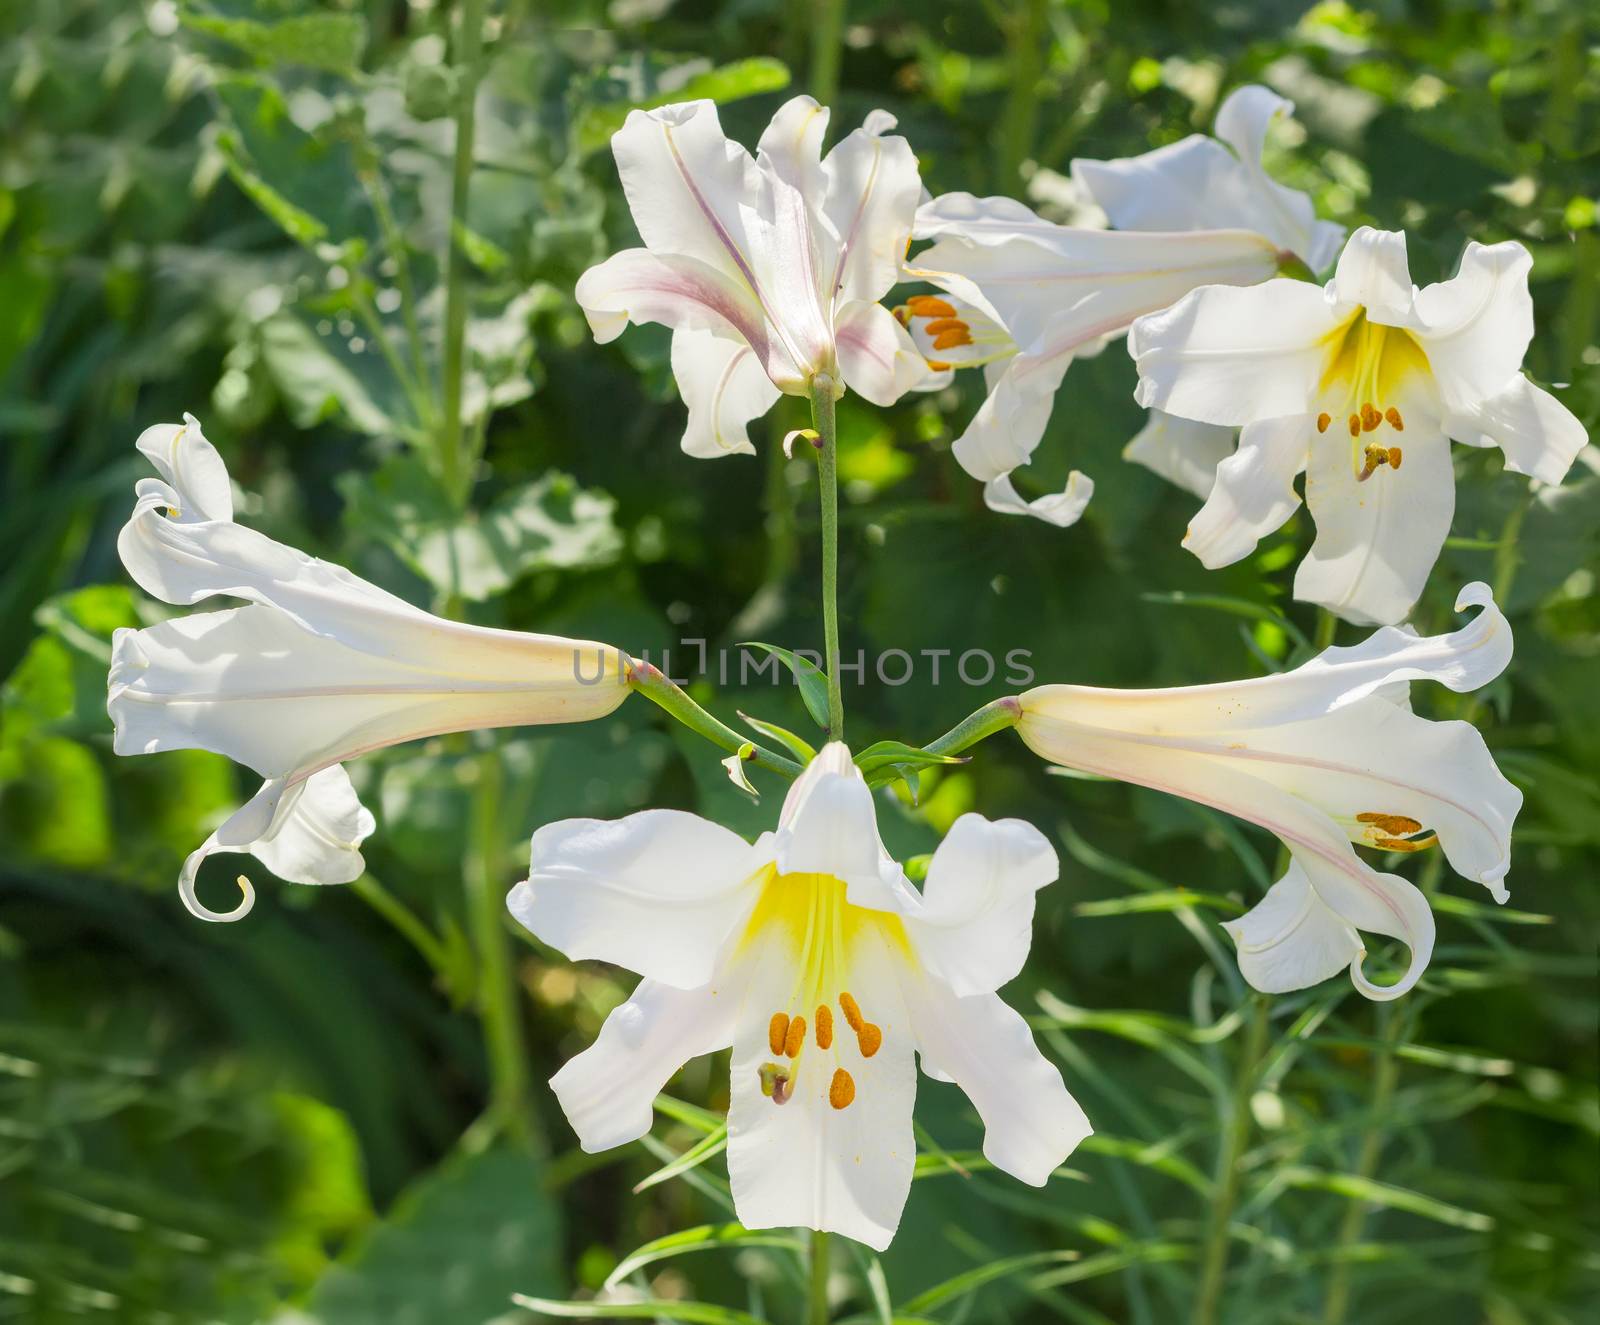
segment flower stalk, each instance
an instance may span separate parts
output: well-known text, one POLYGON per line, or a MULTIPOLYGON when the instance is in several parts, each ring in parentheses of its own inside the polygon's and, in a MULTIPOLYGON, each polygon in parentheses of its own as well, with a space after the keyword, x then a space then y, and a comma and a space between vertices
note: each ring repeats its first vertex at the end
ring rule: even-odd
POLYGON ((462 404, 464 375, 466 309, 466 258, 458 238, 458 228, 465 224, 474 155, 476 92, 481 65, 484 0, 463 0, 457 26, 456 75, 458 80, 455 147, 453 162, 451 215, 446 272, 446 305, 443 352, 442 413, 438 435, 438 461, 442 483, 453 502, 464 505, 467 483, 464 467, 462 404))
POLYGON ((630 659, 627 666, 628 686, 646 697, 688 728, 732 754, 749 747, 748 762, 792 780, 803 771, 799 764, 766 748, 735 731, 702 707, 654 664, 630 659))
POLYGON ((982 706, 947 732, 924 747, 929 754, 949 755, 958 753, 999 732, 1015 726, 1021 717, 1021 703, 1015 696, 1006 696, 982 706))
POLYGON ((818 433, 820 508, 820 524, 822 543, 822 595, 828 699, 828 738, 833 741, 843 740, 844 716, 840 675, 840 650, 837 613, 838 543, 837 442, 835 408, 835 382, 826 374, 818 374, 812 381, 810 396, 814 429, 818 433))
POLYGON ((821 1230, 811 1230, 809 1252, 808 1325, 826 1325, 830 1318, 827 1289, 829 1269, 829 1233, 821 1230))
POLYGON ((1250 1136, 1251 1104, 1268 1035, 1269 1001, 1262 993, 1253 995, 1245 1042, 1242 1048, 1219 1155, 1209 1222, 1201 1256, 1201 1271, 1192 1320, 1194 1325, 1214 1325, 1220 1304, 1230 1249, 1230 1226, 1240 1187, 1239 1164, 1250 1136))

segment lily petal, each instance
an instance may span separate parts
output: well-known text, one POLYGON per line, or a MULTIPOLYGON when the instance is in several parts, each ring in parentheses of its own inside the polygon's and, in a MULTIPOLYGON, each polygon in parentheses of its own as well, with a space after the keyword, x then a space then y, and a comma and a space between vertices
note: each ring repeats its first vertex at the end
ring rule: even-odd
POLYGON ((653 981, 687 990, 711 982, 719 950, 753 908, 759 890, 748 885, 762 862, 755 850, 735 833, 698 816, 675 810, 648 810, 613 821, 577 819, 548 824, 533 834, 529 876, 509 894, 508 909, 529 931, 573 960, 596 958, 630 969, 653 981))
POLYGON ((1158 410, 1150 410, 1144 426, 1122 451, 1124 459, 1140 464, 1161 477, 1203 499, 1210 495, 1216 480, 1218 467, 1236 448, 1238 433, 1233 427, 1191 421, 1158 410))
POLYGON ((839 368, 846 384, 870 403, 887 407, 906 392, 917 387, 930 369, 907 330, 883 304, 855 300, 842 306, 836 315, 835 332, 839 368))
POLYGON ((762 1071, 773 1059, 767 1020, 758 1011, 785 1005, 793 989, 792 962, 778 950, 756 949, 748 960, 754 972, 734 1040, 729 1118, 728 1170, 739 1220, 747 1229, 799 1226, 841 1233, 882 1251, 892 1239, 910 1189, 915 1157, 912 1117, 916 1083, 912 1036, 889 954, 877 937, 868 934, 851 947, 848 977, 853 993, 882 1031, 881 1044, 870 1058, 859 1053, 854 1038, 841 1027, 829 1050, 823 1051, 813 1037, 793 1064, 792 1093, 780 1106, 762 1092, 762 1071), (841 1108, 834 1104, 835 1073, 842 1069, 850 1079, 850 1100, 841 1108))
POLYGON ((922 191, 917 160, 904 136, 885 136, 895 125, 893 117, 877 111, 867 124, 849 134, 831 151, 821 167, 826 180, 821 209, 839 241, 829 294, 837 301, 878 301, 897 283, 922 191))
POLYGON ((1306 464, 1313 421, 1303 415, 1251 423, 1242 429, 1237 450, 1217 465, 1208 500, 1190 523, 1182 543, 1209 569, 1230 565, 1253 552, 1259 540, 1279 528, 1300 505, 1293 481, 1306 464))
POLYGON ((1504 453, 1506 468, 1549 484, 1559 484, 1588 441, 1587 432, 1577 417, 1550 393, 1531 383, 1519 373, 1503 391, 1477 402, 1470 412, 1458 413, 1446 420, 1445 429, 1453 439, 1472 445, 1498 445, 1504 453))
POLYGON ((258 858, 277 877, 300 884, 344 884, 359 878, 365 868, 359 845, 375 828, 374 818, 358 799, 342 766, 334 765, 289 786, 281 779, 272 779, 186 859, 179 880, 180 896, 189 912, 204 920, 228 922, 243 919, 253 904, 253 891, 243 881, 244 901, 231 912, 216 912, 199 902, 195 889, 200 866, 215 852, 246 852, 258 858))
POLYGON ((1053 238, 1043 243, 1030 228, 1028 238, 976 244, 947 236, 917 256, 907 272, 992 308, 1009 333, 1025 349, 1040 349, 1046 339, 1059 348, 1068 338, 1080 344, 1123 332, 1137 316, 1163 309, 1197 287, 1216 285, 1253 285, 1274 275, 1277 265, 1275 249, 1259 235, 1248 231, 1165 234, 1084 230, 1055 226, 1053 238))
MULTIPOLYGON (((1251 986, 1265 993, 1286 993, 1310 987, 1348 968, 1357 982, 1364 979, 1359 969, 1366 950, 1355 928, 1317 894, 1303 866, 1292 860, 1287 872, 1247 914, 1222 926, 1236 941, 1240 971, 1251 986)), ((1385 875, 1397 890, 1416 889, 1395 875, 1385 875)), ((1390 998, 1400 986, 1370 987, 1390 998)), ((1432 929, 1431 915, 1425 928, 1432 929)))
POLYGON ((599 644, 467 627, 430 618, 398 623, 384 636, 374 627, 347 640, 304 630, 291 615, 257 605, 175 618, 143 630, 118 630, 114 635, 107 707, 115 725, 114 750, 123 755, 196 747, 222 753, 265 776, 297 779, 384 746, 447 732, 593 719, 613 711, 629 692, 620 682, 615 651, 599 644), (583 680, 591 666, 598 677, 592 685, 583 680))
POLYGON ((1032 1186, 1042 1186, 1092 1129, 1082 1109, 1067 1091, 1058 1069, 1042 1056, 1024 1019, 993 993, 959 998, 935 980, 914 983, 905 991, 924 1073, 959 1085, 979 1113, 985 1127, 983 1154, 996 1168, 1032 1186))
POLYGON ((1424 349, 1447 410, 1463 410, 1499 393, 1517 379, 1534 332, 1533 306, 1527 283, 1533 259, 1525 247, 1513 241, 1487 246, 1469 241, 1454 278, 1428 286, 1416 294, 1417 337, 1424 349))
POLYGON ((606 343, 616 338, 630 321, 637 324, 653 322, 679 330, 694 330, 742 340, 750 346, 769 373, 793 375, 795 370, 783 348, 771 341, 761 305, 747 287, 695 258, 630 248, 585 271, 575 287, 575 298, 584 311, 597 342, 606 343))
POLYGON ((1129 349, 1138 366, 1137 403, 1198 421, 1233 426, 1309 412, 1314 392, 1324 370, 1327 337, 1339 323, 1334 310, 1319 289, 1305 282, 1276 279, 1248 288, 1212 286, 1194 290, 1171 307, 1138 319, 1129 330, 1129 349))
POLYGON ((656 253, 694 259, 735 283, 743 282, 755 289, 746 201, 761 194, 763 183, 755 162, 743 147, 725 137, 714 101, 701 100, 630 112, 622 128, 611 139, 619 175, 635 224, 646 246, 656 253))
POLYGON ((771 848, 779 874, 821 874, 845 881, 850 903, 870 909, 904 912, 920 905, 897 865, 890 860, 878 835, 872 794, 843 744, 832 741, 815 757, 788 791, 771 848))
POLYGON ((1072 470, 1061 492, 1026 500, 1017 492, 1009 474, 985 482, 983 492, 984 502, 988 509, 1000 514, 1030 516, 1058 528, 1070 527, 1081 518, 1094 492, 1094 482, 1080 471, 1072 470))
POLYGON ((1053 407, 1054 396, 1074 356, 1068 353, 1039 356, 1024 351, 996 365, 989 378, 989 394, 951 450, 967 474, 986 482, 1004 477, 1028 461, 1042 438, 1053 407))
POLYGON ((922 891, 923 909, 906 925, 923 966, 960 997, 992 993, 1020 973, 1030 947, 1036 892, 1059 877, 1059 862, 1048 840, 1033 826, 1017 819, 991 821, 969 812, 956 820, 932 857, 922 891))
POLYGON ((213 445, 205 437, 199 421, 186 412, 182 424, 159 424, 146 429, 135 442, 136 448, 149 459, 165 483, 174 491, 184 494, 182 508, 174 512, 171 518, 189 521, 206 520, 232 521, 233 515, 231 483, 224 463, 213 445))
POLYGON ((651 1129, 654 1100, 674 1074, 692 1058, 727 1047, 732 1041, 740 991, 712 985, 686 991, 645 979, 629 1000, 610 1013, 594 1045, 567 1062, 549 1081, 585 1152, 595 1153, 638 1139, 651 1129))
POLYGON ((1250 229, 1268 237, 1276 247, 1296 254, 1315 272, 1330 263, 1345 233, 1340 226, 1316 220, 1310 197, 1273 181, 1260 166, 1268 126, 1275 116, 1292 114, 1293 104, 1258 84, 1235 89, 1218 110, 1214 131, 1232 150, 1200 133, 1139 156, 1111 161, 1074 159, 1071 177, 1092 196, 1118 230, 1181 230, 1250 229))
POLYGON ((1405 432, 1402 467, 1382 466, 1360 481, 1343 438, 1311 447, 1306 480, 1306 502, 1318 529, 1315 542, 1298 567, 1294 585, 1295 598, 1325 606, 1345 619, 1359 623, 1392 624, 1405 619, 1421 592, 1449 532, 1455 504, 1454 476, 1448 439, 1436 427, 1427 427, 1425 414, 1413 413, 1414 425, 1405 432))
POLYGON ((672 334, 671 360, 674 376, 688 410, 688 421, 681 445, 686 454, 702 458, 716 458, 734 453, 755 454, 747 432, 749 422, 764 415, 781 394, 768 377, 759 359, 746 343, 700 330, 680 329, 672 334))
POLYGON ((1360 227, 1351 236, 1340 255, 1334 276, 1325 289, 1330 304, 1345 306, 1362 305, 1371 322, 1398 327, 1415 327, 1419 320, 1414 305, 1417 293, 1410 279, 1404 232, 1381 231, 1370 227, 1360 227))

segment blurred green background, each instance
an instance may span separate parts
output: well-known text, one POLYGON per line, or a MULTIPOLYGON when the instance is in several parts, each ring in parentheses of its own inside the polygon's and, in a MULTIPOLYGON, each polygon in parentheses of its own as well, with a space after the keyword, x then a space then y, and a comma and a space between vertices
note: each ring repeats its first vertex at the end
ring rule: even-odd
MULTIPOLYGON (((775 448, 804 407, 788 397, 757 430, 764 454, 702 463, 678 453, 683 418, 658 327, 595 348, 570 293, 582 269, 635 238, 606 144, 630 106, 713 95, 730 134, 750 144, 783 98, 837 80, 834 138, 879 105, 897 114, 933 192, 1010 193, 1059 218, 1069 159, 1133 154, 1205 127, 1228 88, 1262 80, 1299 103, 1268 164, 1338 222, 1407 228, 1418 283, 1448 276, 1467 238, 1529 245, 1539 329, 1527 366, 1593 429, 1600 420, 1600 32, 1594 7, 1565 1, 1168 5, 1142 0, 930 0, 914 5, 714 0, 489 5, 470 203, 454 237, 468 263, 466 422, 486 461, 467 516, 450 509, 429 466, 457 99, 449 2, 11 0, 0 9, 0 475, 0 1320, 475 1325, 512 1313, 509 1294, 696 1302, 662 1319, 798 1321, 804 1298, 787 1240, 738 1237, 720 1158, 631 1194, 709 1126, 695 1107, 675 1108, 646 1143, 585 1158, 542 1083, 628 991, 631 976, 561 958, 482 916, 521 874, 530 830, 557 817, 692 807, 752 834, 773 821, 782 785, 760 773, 755 807, 726 781, 714 752, 637 698, 599 725, 401 746, 351 768, 378 822, 362 884, 319 890, 278 883, 242 856, 208 869, 201 895, 226 907, 236 864, 257 880, 258 907, 235 927, 194 921, 175 897, 179 862, 253 786, 251 775, 201 751, 116 759, 103 700, 110 631, 164 616, 123 577, 113 544, 144 468, 131 443, 147 424, 198 414, 248 498, 239 519, 436 607, 445 547, 468 549, 472 621, 605 639, 688 670, 695 640, 819 646, 813 466, 775 448), (707 1223, 721 1232, 625 1261, 643 1243, 707 1223)), ((1563 488, 1533 493, 1489 452, 1459 450, 1455 534, 1415 619, 1448 630, 1459 584, 1491 578, 1517 630, 1517 660, 1479 703, 1418 685, 1419 712, 1475 717, 1525 803, 1506 909, 1424 857, 1400 867, 1438 887, 1439 947, 1423 986, 1396 1005, 1370 1005, 1343 980, 1257 1005, 1242 988, 1218 923, 1256 900, 1275 869, 1274 841, 1196 807, 1118 785, 1053 777, 1009 735, 880 814, 891 850, 921 853, 966 809, 1035 821, 1060 847, 1062 881, 1042 894, 1032 961, 1007 998, 1032 1016, 1098 1131, 1042 1193, 981 1170, 976 1119, 955 1088, 923 1081, 918 1115, 928 1156, 896 1244, 881 1258, 836 1245, 836 1304, 853 1320, 1160 1322, 1189 1318, 1213 1212, 1232 1210, 1220 1321, 1575 1321, 1600 1308, 1600 891, 1600 481, 1589 450, 1563 488)), ((1148 686, 1228 679, 1294 663, 1315 623, 1287 589, 1311 529, 1303 513, 1248 561, 1209 575, 1178 545, 1193 500, 1118 457, 1139 423, 1130 362, 1117 344, 1072 368, 1034 470, 1037 492, 1082 467, 1098 484, 1086 521, 1069 531, 990 515, 948 449, 980 398, 976 381, 879 412, 850 397, 841 406, 845 650, 1026 650, 1041 680, 1148 686)), ((961 685, 947 662, 939 684, 846 684, 853 741, 927 740, 1006 687, 961 685)), ((811 730, 792 689, 697 683, 702 701, 811 730)), ((725 1107, 726 1059, 694 1063, 670 1088, 688 1106, 725 1107)))

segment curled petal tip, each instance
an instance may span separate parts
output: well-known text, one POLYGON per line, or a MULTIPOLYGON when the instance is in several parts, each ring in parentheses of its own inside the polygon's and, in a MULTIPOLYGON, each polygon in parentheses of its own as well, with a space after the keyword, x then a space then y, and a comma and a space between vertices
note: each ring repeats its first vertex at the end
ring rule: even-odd
POLYGON ((1455 610, 1459 612, 1471 606, 1493 605, 1493 592, 1489 585, 1482 581, 1473 581, 1462 588, 1455 602, 1455 610))
POLYGON ((254 889, 247 877, 241 874, 235 877, 243 898, 233 910, 225 912, 214 911, 199 901, 195 892, 195 870, 186 866, 179 883, 180 898, 188 911, 197 918, 216 923, 230 923, 244 919, 253 908, 255 897, 254 889))

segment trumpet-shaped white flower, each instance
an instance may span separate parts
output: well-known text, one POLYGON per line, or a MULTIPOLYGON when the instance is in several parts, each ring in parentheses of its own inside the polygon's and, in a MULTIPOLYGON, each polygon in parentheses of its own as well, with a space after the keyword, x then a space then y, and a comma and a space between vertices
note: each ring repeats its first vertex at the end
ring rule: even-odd
POLYGON ((1453 868, 1505 901, 1511 827, 1523 797, 1499 772, 1478 731, 1466 722, 1424 720, 1410 710, 1409 681, 1430 678, 1459 693, 1479 688, 1501 672, 1513 652, 1510 628, 1482 583, 1464 588, 1456 607, 1481 606, 1475 619, 1451 635, 1420 637, 1402 628, 1384 627, 1354 647, 1332 647, 1291 672, 1239 682, 1141 692, 1049 684, 1022 694, 1019 733, 1028 747, 1054 763, 1171 792, 1268 828, 1289 848, 1293 863, 1257 906, 1227 927, 1237 942, 1241 970, 1252 985, 1270 993, 1304 988, 1349 967, 1355 986, 1370 999, 1394 998, 1417 983, 1431 955, 1435 925, 1425 896, 1404 878, 1375 870, 1357 855, 1350 843, 1405 853, 1439 844, 1453 868), (1376 986, 1363 974, 1361 930, 1401 939, 1410 949, 1409 968, 1394 985, 1376 986))
POLYGON ((690 415, 682 448, 700 458, 752 451, 745 425, 766 412, 781 393, 807 395, 815 378, 849 386, 874 404, 890 404, 926 374, 925 364, 901 325, 877 302, 897 280, 921 190, 916 159, 903 137, 886 135, 896 121, 878 110, 823 158, 820 151, 830 112, 803 95, 781 106, 761 138, 755 158, 723 135, 714 102, 698 101, 632 112, 612 143, 624 191, 645 247, 622 251, 582 275, 575 292, 598 342, 614 340, 629 322, 658 322, 673 329, 672 366, 690 415))
MULTIPOLYGON (((1256 284, 1274 276, 1289 256, 1318 268, 1330 260, 1343 230, 1314 218, 1309 197, 1271 181, 1259 164, 1270 119, 1293 106, 1261 86, 1232 93, 1217 116, 1217 133, 1230 147, 1201 135, 1123 162, 1074 161, 1074 177, 1106 212, 1118 231, 1072 228, 1046 222, 1014 199, 954 193, 926 202, 918 212, 915 236, 937 241, 908 264, 907 275, 938 285, 948 296, 910 298, 900 313, 933 370, 984 366, 989 394, 953 451, 967 473, 984 482, 990 508, 1071 523, 1087 503, 1093 483, 1074 470, 1066 494, 1022 504, 1006 476, 1029 460, 1043 435, 1063 376, 1073 359, 1093 355, 1142 315, 1167 307, 1199 286, 1256 284)), ((1232 444, 1232 430, 1216 429, 1198 438, 1191 428, 1144 432, 1132 458, 1173 470, 1202 468, 1206 456, 1232 444), (1196 456, 1179 456, 1174 447, 1195 440, 1196 456)))
POLYGON ((1203 424, 1243 426, 1238 451, 1218 466, 1215 485, 1183 541, 1210 568, 1242 559, 1300 505, 1294 478, 1305 470, 1305 499, 1318 529, 1315 543, 1296 574, 1295 595, 1361 623, 1396 623, 1409 613, 1446 538, 1455 506, 1450 441, 1502 448, 1507 468, 1552 484, 1560 481, 1588 436, 1564 405, 1526 379, 1520 370, 1534 327, 1527 282, 1531 259, 1521 244, 1467 245, 1456 277, 1418 291, 1410 282, 1404 234, 1363 228, 1351 237, 1325 290, 1297 280, 1275 280, 1251 289, 1204 288, 1133 325, 1129 345, 1139 367, 1138 401, 1203 424))
POLYGON ((610 1015, 594 1045, 561 1068, 551 1083, 585 1151, 603 1150, 639 1138, 651 1128, 653 1099, 685 1060, 733 1046, 728 1161, 737 1215, 748 1228, 800 1225, 844 1234, 882 1250, 894 1235, 913 1175, 916 1053, 928 1075, 961 1085, 985 1123, 985 1157, 1020 1180, 1040 1186, 1091 1129, 1055 1069, 1038 1051, 1024 1020, 994 992, 1020 972, 1029 947, 1035 892, 1058 877, 1056 855, 1039 832, 1021 821, 962 816, 936 851, 920 894, 887 856, 877 835, 872 797, 842 744, 828 745, 792 786, 776 830, 751 845, 725 828, 685 812, 654 810, 611 822, 576 820, 548 825, 533 836, 530 877, 512 891, 507 905, 521 924, 571 957, 609 960, 644 976, 631 999, 610 1015))
POLYGON ((280 877, 300 883, 348 883, 364 869, 359 844, 374 828, 372 816, 359 804, 342 762, 388 745, 445 732, 590 719, 612 712, 627 695, 616 650, 587 642, 471 626, 440 619, 347 572, 234 523, 229 479, 223 462, 192 416, 183 424, 147 428, 136 444, 161 475, 139 481, 134 512, 119 536, 119 551, 130 576, 153 597, 183 606, 217 594, 249 601, 247 606, 174 618, 150 628, 115 632, 107 704, 119 755, 197 747, 221 753, 264 776, 264 786, 185 861, 179 892, 192 912, 210 920, 234 920, 248 912, 254 896, 243 879, 244 901, 232 912, 218 913, 201 906, 193 891, 199 865, 212 851, 250 851, 280 877))

